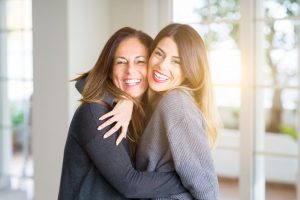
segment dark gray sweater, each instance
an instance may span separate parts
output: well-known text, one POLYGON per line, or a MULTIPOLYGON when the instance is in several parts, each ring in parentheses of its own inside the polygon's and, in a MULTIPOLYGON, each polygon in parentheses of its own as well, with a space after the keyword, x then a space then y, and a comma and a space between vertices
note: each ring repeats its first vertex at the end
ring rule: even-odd
MULTIPOLYGON (((119 134, 115 134, 107 139, 103 139, 104 133, 108 131, 110 127, 97 132, 97 128, 101 123, 98 118, 109 111, 108 107, 94 103, 84 103, 78 108, 73 117, 70 127, 65 147, 62 172, 58 199, 61 200, 113 200, 132 198, 146 198, 168 196, 172 194, 177 194, 185 190, 181 184, 180 181, 175 173, 141 172, 135 170, 133 166, 132 159, 130 155, 127 141, 123 140, 119 146, 115 145, 116 138, 119 134)), ((103 99, 110 105, 113 106, 113 97, 107 93, 103 99)))

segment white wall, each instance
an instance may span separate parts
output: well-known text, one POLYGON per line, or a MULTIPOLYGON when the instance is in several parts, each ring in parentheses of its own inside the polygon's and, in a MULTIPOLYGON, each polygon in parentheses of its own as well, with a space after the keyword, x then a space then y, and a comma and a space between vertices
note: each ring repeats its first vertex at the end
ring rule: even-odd
POLYGON ((139 29, 144 31, 153 37, 157 34, 160 29, 166 25, 171 22, 172 12, 172 0, 110 0, 110 31, 113 32, 121 27, 126 26, 130 26, 134 28, 139 29))
POLYGON ((33 114, 33 145, 34 167, 35 173, 34 177, 35 183, 35 199, 57 199, 58 177, 61 166, 63 144, 63 140, 68 127, 68 86, 67 82, 68 76, 68 60, 67 13, 67 0, 56 0, 52 1, 42 0, 33 0, 33 60, 34 68, 33 72, 34 76, 33 114))
POLYGON ((94 64, 104 44, 112 33, 123 26, 131 26, 135 28, 144 30, 154 36, 160 28, 170 22, 171 0, 68 0, 33 0, 33 42, 34 86, 33 109, 33 148, 35 192, 35 199, 40 200, 40 199, 47 200, 57 199, 63 155, 63 151, 69 124, 72 116, 78 104, 79 95, 74 88, 74 84, 68 81, 77 75, 91 68, 94 64))
POLYGON ((93 64, 98 55, 101 46, 108 35, 108 26, 109 22, 107 13, 108 7, 107 0, 91 0, 87 1, 75 0, 70 1, 64 0, 56 0, 52 1, 40 0, 33 0, 33 34, 34 50, 33 54, 34 72, 33 122, 33 143, 35 194, 35 199, 39 199, 48 200, 57 199, 63 155, 63 150, 70 120, 77 103, 76 91, 69 80, 77 74, 90 68, 93 64))
MULTIPOLYGON (((80 74, 89 70, 95 64, 103 46, 111 33, 110 33, 109 0, 70 0, 68 6, 68 44, 69 66, 68 80, 74 79, 76 77, 80 74)), ((69 87, 70 94, 69 97, 69 115, 70 120, 79 103, 80 95, 76 90, 74 86, 74 82, 70 82, 69 87)))

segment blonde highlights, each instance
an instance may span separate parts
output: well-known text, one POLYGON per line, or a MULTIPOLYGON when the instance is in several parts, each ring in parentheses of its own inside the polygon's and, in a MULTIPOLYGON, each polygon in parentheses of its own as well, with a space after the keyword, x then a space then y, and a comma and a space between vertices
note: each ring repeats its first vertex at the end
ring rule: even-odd
POLYGON ((213 147, 217 139, 218 133, 218 129, 220 125, 217 110, 214 102, 211 76, 208 64, 207 56, 205 46, 203 41, 200 35, 190 26, 185 24, 180 24, 174 23, 167 26, 159 32, 157 36, 154 41, 151 50, 152 48, 152 52, 162 38, 168 37, 172 38, 178 47, 179 55, 181 59, 181 65, 185 78, 182 84, 178 87, 188 92, 193 98, 194 102, 198 108, 202 113, 204 118, 208 136, 210 146, 213 147))

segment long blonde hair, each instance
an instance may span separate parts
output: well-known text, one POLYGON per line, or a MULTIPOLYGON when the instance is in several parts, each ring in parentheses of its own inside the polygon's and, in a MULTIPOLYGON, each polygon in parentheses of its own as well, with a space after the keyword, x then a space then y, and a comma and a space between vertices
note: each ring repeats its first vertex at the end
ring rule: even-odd
POLYGON ((143 131, 145 119, 145 114, 143 108, 145 97, 140 101, 133 98, 129 95, 114 85, 113 81, 112 72, 114 56, 117 49, 120 43, 124 40, 128 38, 137 38, 145 47, 148 51, 148 57, 150 53, 149 48, 153 40, 150 36, 141 31, 138 31, 129 27, 125 27, 120 29, 111 36, 105 45, 96 63, 92 69, 85 73, 74 79, 76 81, 83 79, 87 80, 86 81, 82 94, 82 98, 80 101, 83 103, 89 103, 93 102, 103 104, 101 105, 106 105, 104 101, 101 98, 104 92, 107 92, 114 96, 117 99, 123 99, 125 98, 131 100, 134 104, 133 113, 131 121, 129 125, 129 132, 128 136, 131 140, 130 147, 133 153, 135 152, 136 144, 140 136, 143 131))
MULTIPOLYGON (((181 62, 182 69, 185 76, 185 80, 183 82, 179 87, 189 92, 193 98, 194 102, 198 108, 203 114, 206 126, 210 146, 213 147, 216 141, 218 134, 218 128, 220 124, 218 115, 216 107, 214 103, 212 83, 210 71, 209 69, 206 51, 204 43, 201 37, 190 25, 174 23, 167 26, 160 31, 152 43, 151 52, 155 49, 158 43, 164 38, 169 37, 173 39, 176 44, 178 49, 181 62)), ((149 91, 151 97, 153 92, 149 91)))

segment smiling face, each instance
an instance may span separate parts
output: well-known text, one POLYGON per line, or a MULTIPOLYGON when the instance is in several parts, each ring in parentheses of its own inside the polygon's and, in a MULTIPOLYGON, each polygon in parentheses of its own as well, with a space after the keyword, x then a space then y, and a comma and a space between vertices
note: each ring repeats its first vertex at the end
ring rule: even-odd
POLYGON ((136 38, 127 38, 119 44, 114 57, 113 68, 113 83, 119 88, 133 97, 138 98, 142 97, 148 86, 147 79, 147 62, 148 56, 146 47, 136 38))
POLYGON ((164 37, 166 38, 161 39, 153 51, 149 60, 148 73, 148 82, 151 89, 157 92, 161 92, 169 90, 174 88, 178 86, 183 82, 184 78, 177 46, 173 39, 169 37, 164 37))

